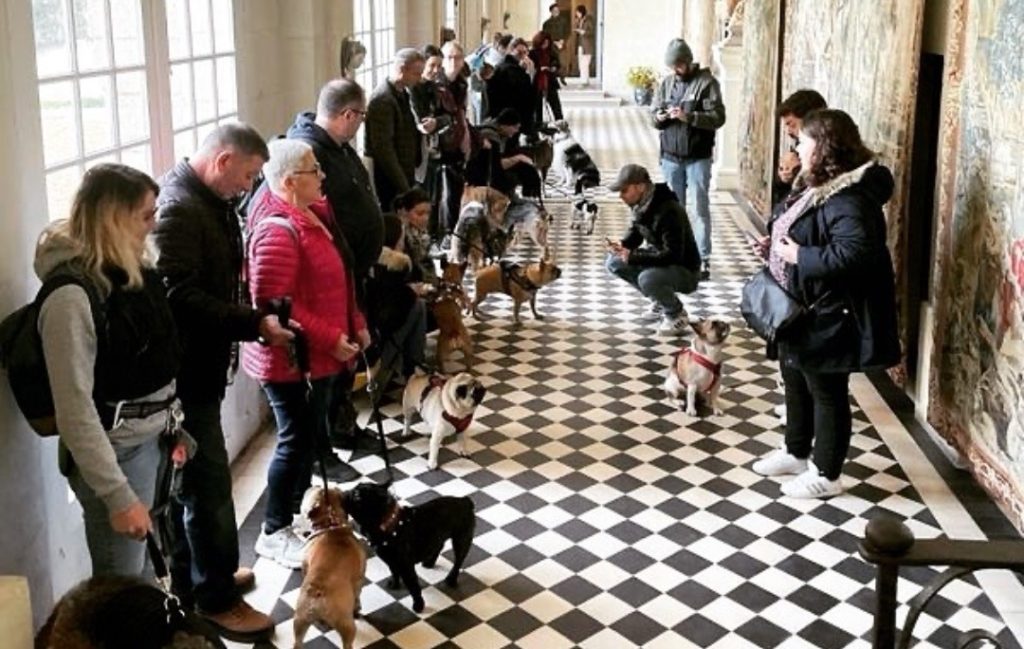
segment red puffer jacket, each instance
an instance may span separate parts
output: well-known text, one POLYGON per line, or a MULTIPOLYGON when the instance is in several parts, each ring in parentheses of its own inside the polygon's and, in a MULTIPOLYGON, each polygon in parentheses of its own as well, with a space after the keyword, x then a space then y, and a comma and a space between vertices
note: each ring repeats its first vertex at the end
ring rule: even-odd
MULTIPOLYGON (((292 298, 291 318, 301 325, 309 341, 311 372, 313 379, 339 373, 345 365, 330 354, 342 332, 355 341, 357 332, 366 328, 366 321, 357 306, 350 278, 327 228, 310 222, 298 209, 268 191, 262 191, 250 208, 249 219, 250 243, 248 265, 248 278, 251 297, 258 308, 271 299, 288 296, 292 298), (293 231, 279 223, 263 222, 267 216, 285 217, 291 223, 293 231)), ((265 346, 257 343, 245 343, 241 362, 247 374, 262 382, 283 382, 296 381, 301 378, 297 367, 290 364, 286 348, 265 346)), ((330 223, 334 218, 325 199, 310 207, 323 223, 330 223)))

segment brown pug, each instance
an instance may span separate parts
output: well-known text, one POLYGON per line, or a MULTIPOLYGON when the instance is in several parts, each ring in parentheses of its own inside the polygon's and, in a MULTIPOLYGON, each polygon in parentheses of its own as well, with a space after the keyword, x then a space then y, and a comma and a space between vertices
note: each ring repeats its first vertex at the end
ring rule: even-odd
POLYGON ((467 264, 450 262, 442 255, 441 262, 442 274, 435 290, 427 296, 428 304, 437 323, 438 331, 436 350, 436 364, 439 370, 445 371, 445 361, 453 349, 461 348, 467 369, 471 369, 474 361, 472 338, 463 321, 463 310, 468 308, 468 300, 462 283, 467 264))
POLYGON ((536 309, 536 295, 539 289, 559 278, 562 272, 548 257, 547 253, 540 261, 523 266, 516 263, 504 261, 479 269, 476 274, 474 300, 471 306, 471 311, 475 318, 480 319, 478 307, 490 293, 500 292, 511 296, 513 301, 513 323, 520 324, 519 313, 520 305, 527 300, 535 319, 543 319, 536 309))
POLYGON ((719 320, 704 319, 695 323, 690 323, 695 335, 692 348, 683 348, 674 354, 673 361, 668 370, 663 387, 668 397, 684 408, 687 415, 697 416, 696 401, 698 393, 703 396, 714 415, 721 415, 722 411, 718 404, 718 398, 721 387, 721 373, 725 341, 730 332, 730 324, 719 320))
POLYGON ((345 495, 338 489, 313 486, 304 495, 300 511, 310 521, 313 531, 308 543, 303 567, 304 577, 296 607, 293 625, 296 649, 303 646, 303 639, 310 625, 314 623, 324 624, 336 630, 342 640, 344 649, 352 649, 356 631, 354 618, 359 609, 359 598, 366 568, 366 552, 355 538, 343 505, 345 495))

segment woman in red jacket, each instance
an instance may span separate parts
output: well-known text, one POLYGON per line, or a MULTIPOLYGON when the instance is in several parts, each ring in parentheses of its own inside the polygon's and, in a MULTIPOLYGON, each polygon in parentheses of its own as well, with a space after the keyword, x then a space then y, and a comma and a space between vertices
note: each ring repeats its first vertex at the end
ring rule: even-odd
POLYGON ((328 402, 332 381, 370 342, 365 321, 357 306, 350 278, 333 240, 330 227, 333 217, 321 191, 322 172, 309 145, 300 141, 279 139, 269 143, 270 159, 264 166, 266 189, 258 193, 249 211, 249 286, 255 306, 264 309, 271 300, 288 297, 292 300, 291 316, 301 327, 308 340, 312 388, 307 405, 304 379, 286 349, 247 342, 242 358, 245 371, 260 382, 274 412, 279 440, 268 470, 268 499, 263 527, 255 546, 256 553, 293 569, 302 567, 303 543, 291 529, 293 504, 310 484, 314 445, 318 439, 326 443, 328 402))

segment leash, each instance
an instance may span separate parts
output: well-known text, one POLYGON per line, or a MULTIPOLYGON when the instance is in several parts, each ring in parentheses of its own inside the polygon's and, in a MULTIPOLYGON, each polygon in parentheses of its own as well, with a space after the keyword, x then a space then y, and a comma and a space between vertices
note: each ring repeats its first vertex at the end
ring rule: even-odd
POLYGON ((186 616, 179 599, 173 592, 171 588, 171 581, 166 562, 160 548, 152 532, 147 532, 145 540, 149 557, 154 568, 157 583, 164 594, 164 612, 167 625, 171 625, 174 619, 182 620, 186 616))
MULTIPOLYGON (((387 447, 378 400, 374 395, 378 393, 378 385, 375 377, 370 370, 370 365, 365 350, 360 349, 360 354, 363 360, 365 367, 365 372, 367 381, 366 388, 371 404, 378 434, 379 446, 379 452, 384 462, 386 471, 388 476, 386 486, 390 486, 394 481, 394 477, 387 447)), ((395 345, 392 334, 386 337, 385 343, 395 345)))

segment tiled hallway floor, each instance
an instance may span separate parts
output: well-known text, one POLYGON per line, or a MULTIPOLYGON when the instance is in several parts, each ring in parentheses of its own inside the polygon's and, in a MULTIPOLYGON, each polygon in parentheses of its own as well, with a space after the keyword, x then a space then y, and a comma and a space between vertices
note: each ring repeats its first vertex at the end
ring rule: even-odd
MULTIPOLYGON (((751 461, 781 443, 780 427, 771 409, 782 400, 760 340, 743 327, 737 308, 741 283, 758 266, 734 221, 744 216, 729 194, 718 193, 713 206, 715 249, 711 280, 685 302, 690 315, 723 317, 734 324, 725 361, 722 416, 688 417, 666 401, 660 387, 670 356, 684 340, 659 337, 638 319, 646 304, 630 287, 609 277, 602 268, 603 237, 621 235, 628 213, 612 196, 602 198, 597 231, 590 238, 568 229, 568 204, 553 201, 555 251, 564 276, 540 294, 539 309, 547 318, 512 328, 508 300, 494 296, 485 303, 486 321, 469 320, 475 339, 478 373, 490 390, 473 424, 472 457, 462 459, 445 447, 437 472, 426 469, 426 436, 402 439, 397 404, 384 407, 397 495, 413 505, 439 494, 471 496, 477 508, 477 535, 459 588, 445 587, 446 553, 435 570, 420 570, 427 610, 414 615, 408 595, 384 588, 388 570, 377 558, 370 559, 356 646, 379 648, 488 648, 755 647, 870 647, 874 571, 855 551, 867 519, 884 510, 904 518, 918 537, 983 538, 983 533, 865 377, 854 380, 855 434, 844 477, 848 493, 825 502, 781 499, 777 481, 751 472, 751 461)), ((945 588, 917 624, 918 647, 952 647, 959 631, 980 627, 1002 635, 1003 647, 1020 647, 1004 621, 1018 626, 1024 600, 1017 580, 1000 575, 981 575, 945 588)), ((634 110, 581 109, 568 115, 609 183, 619 163, 642 160, 655 172, 653 136, 634 110)), ((263 506, 261 495, 272 435, 261 435, 236 467, 243 562, 250 562, 263 506)), ((259 587, 247 599, 279 622, 273 646, 292 647, 291 616, 301 576, 260 558, 254 562, 259 587)), ((906 603, 936 571, 908 570, 899 583, 899 600, 906 603)), ((369 479, 384 480, 383 463, 377 456, 341 454, 369 479)), ((306 647, 340 647, 338 635, 314 630, 307 636, 306 647)))

